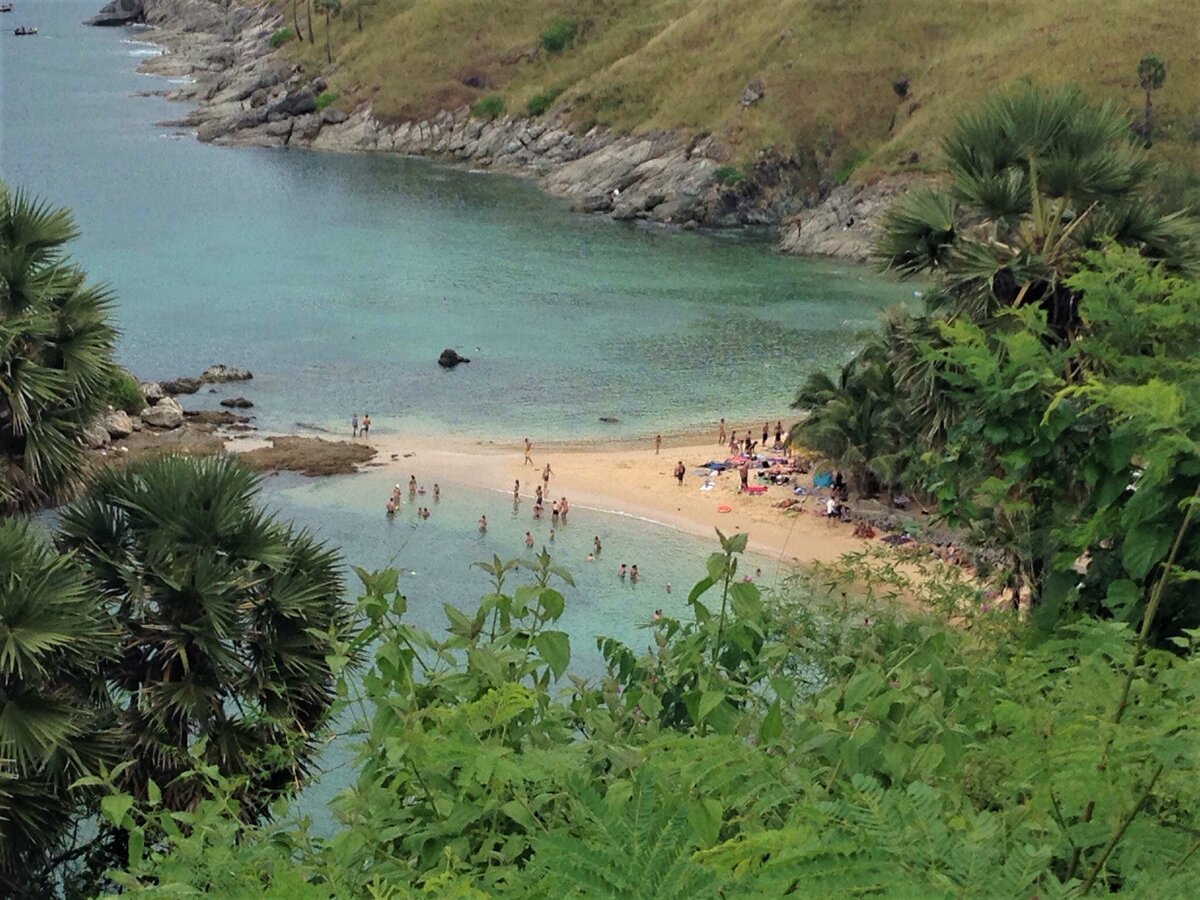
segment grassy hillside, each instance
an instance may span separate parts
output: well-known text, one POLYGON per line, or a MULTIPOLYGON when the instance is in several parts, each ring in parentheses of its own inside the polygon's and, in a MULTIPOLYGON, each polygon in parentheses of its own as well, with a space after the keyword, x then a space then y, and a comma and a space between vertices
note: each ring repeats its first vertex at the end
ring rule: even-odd
POLYGON ((1089 94, 1139 111, 1143 99, 1134 74, 1141 55, 1155 51, 1168 65, 1167 85, 1155 95, 1160 131, 1158 157, 1191 163, 1200 159, 1200 100, 1193 0, 813 0, 348 0, 333 24, 334 67, 325 64, 323 22, 316 19, 317 42, 288 45, 313 71, 331 69, 330 81, 344 105, 369 98, 381 119, 409 119, 499 94, 507 111, 523 114, 531 97, 561 89, 555 108, 566 108, 577 127, 599 124, 622 130, 677 128, 720 135, 735 163, 768 146, 813 152, 828 173, 858 165, 858 175, 932 164, 938 138, 968 102, 1002 83, 1027 76, 1044 82, 1075 81, 1089 94), (539 36, 557 18, 579 26, 573 46, 555 55, 539 49, 539 36), (752 79, 763 81, 766 97, 748 109, 738 99, 752 79), (899 99, 892 82, 908 77, 908 97, 899 99), (475 89, 463 83, 474 76, 489 86, 475 89), (355 29, 360 11, 364 30, 355 29))

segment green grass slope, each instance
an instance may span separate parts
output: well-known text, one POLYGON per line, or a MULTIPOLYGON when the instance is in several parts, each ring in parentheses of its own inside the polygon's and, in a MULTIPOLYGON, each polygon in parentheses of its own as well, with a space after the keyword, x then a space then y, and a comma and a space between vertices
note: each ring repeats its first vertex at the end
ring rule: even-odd
POLYGON ((503 98, 506 112, 523 115, 534 96, 560 91, 554 104, 580 129, 596 124, 624 131, 675 129, 720 136, 734 164, 767 147, 812 155, 829 174, 857 169, 857 176, 933 164, 938 138, 967 103, 1005 83, 1028 77, 1046 83, 1075 82, 1095 99, 1108 99, 1136 113, 1144 100, 1136 82, 1137 61, 1147 52, 1157 53, 1169 67, 1166 86, 1154 96, 1158 119, 1157 157, 1191 164, 1200 158, 1200 84, 1193 0, 756 0, 348 0, 332 26, 335 64, 325 64, 323 23, 318 13, 316 43, 291 43, 286 50, 327 75, 343 106, 368 98, 380 119, 420 118, 495 94, 503 98), (559 54, 539 49, 539 35, 560 17, 579 26, 574 44, 559 54), (766 97, 748 109, 738 102, 748 82, 761 79, 766 97), (907 98, 898 98, 892 84, 902 77, 910 80, 907 98))

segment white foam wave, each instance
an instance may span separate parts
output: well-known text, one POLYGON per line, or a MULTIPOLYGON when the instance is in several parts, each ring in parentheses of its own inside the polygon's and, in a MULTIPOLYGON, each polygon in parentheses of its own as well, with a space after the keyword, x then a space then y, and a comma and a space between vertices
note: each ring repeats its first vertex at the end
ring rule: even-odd
POLYGON ((132 57, 154 57, 162 55, 162 49, 146 49, 144 50, 132 50, 128 51, 128 55, 132 57))

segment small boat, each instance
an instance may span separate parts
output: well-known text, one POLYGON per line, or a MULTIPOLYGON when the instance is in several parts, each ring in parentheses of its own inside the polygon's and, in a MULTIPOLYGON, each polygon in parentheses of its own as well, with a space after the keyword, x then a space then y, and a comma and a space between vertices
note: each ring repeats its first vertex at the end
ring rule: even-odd
POLYGON ((13 3, 5 3, 0 5, 0 13, 5 13, 13 11, 13 3))
POLYGON ((14 29, 14 36, 30 36, 38 34, 38 28, 35 26, 22 26, 14 29))

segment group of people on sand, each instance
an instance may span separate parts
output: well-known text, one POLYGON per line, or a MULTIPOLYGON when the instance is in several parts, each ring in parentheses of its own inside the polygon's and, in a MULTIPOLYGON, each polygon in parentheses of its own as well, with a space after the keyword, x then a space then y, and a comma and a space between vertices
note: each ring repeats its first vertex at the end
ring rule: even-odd
MULTIPOLYGON (((403 505, 401 496, 402 492, 401 485, 396 483, 386 504, 386 513, 389 518, 394 517, 401 509, 403 505)), ((427 492, 423 485, 418 486, 416 475, 411 475, 408 484, 408 492, 410 503, 418 496, 424 496, 427 492)), ((428 507, 421 506, 417 507, 417 516, 422 519, 429 519, 431 512, 428 507)), ((440 484, 434 483, 432 493, 434 503, 440 502, 440 484)))
MULTIPOLYGON (((761 434, 761 443, 753 439, 753 429, 748 428, 744 438, 739 439, 737 429, 727 435, 725 419, 721 418, 717 432, 717 444, 724 446, 728 443, 730 453, 734 455, 740 454, 750 456, 756 448, 768 449, 772 430, 769 422, 763 422, 761 434)), ((780 450, 785 449, 786 434, 780 421, 776 421, 773 431, 774 442, 770 449, 780 450)))

